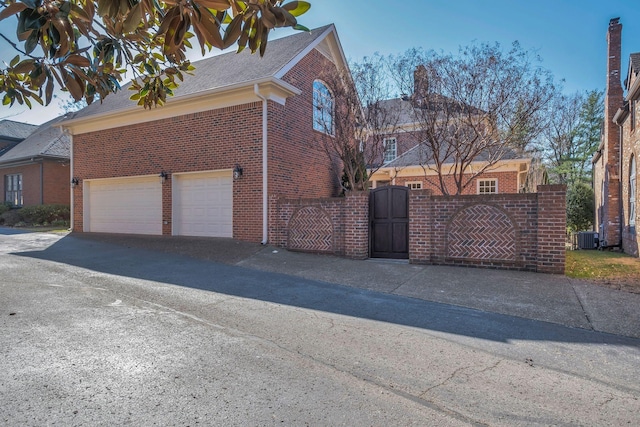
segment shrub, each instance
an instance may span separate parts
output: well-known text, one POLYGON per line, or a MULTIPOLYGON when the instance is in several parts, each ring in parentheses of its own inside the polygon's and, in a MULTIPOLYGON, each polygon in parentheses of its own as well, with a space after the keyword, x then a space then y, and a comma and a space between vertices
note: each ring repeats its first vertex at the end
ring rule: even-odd
POLYGON ((5 203, 0 203, 0 215, 1 215, 10 210, 12 206, 10 202, 3 202, 5 203))
POLYGON ((590 230, 593 224, 594 214, 594 193, 590 186, 580 183, 568 187, 567 196, 567 228, 573 232, 586 230, 590 230))
POLYGON ((29 206, 18 209, 11 210, 0 215, 0 221, 8 226, 20 226, 24 225, 31 226, 37 226, 53 224, 59 225, 63 224, 68 225, 70 217, 70 209, 68 205, 40 205, 36 206, 29 206))

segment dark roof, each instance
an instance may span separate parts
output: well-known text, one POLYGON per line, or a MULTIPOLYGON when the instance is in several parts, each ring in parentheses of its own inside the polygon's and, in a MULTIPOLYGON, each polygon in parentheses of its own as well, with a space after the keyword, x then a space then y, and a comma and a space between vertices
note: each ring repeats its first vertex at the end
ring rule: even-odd
MULTIPOLYGON (((426 99, 421 102, 415 100, 409 97, 397 98, 383 100, 378 103, 378 107, 388 112, 388 121, 396 123, 389 123, 399 126, 411 124, 421 121, 420 117, 424 117, 422 110, 428 109, 432 111, 436 111, 443 110, 443 105, 447 105, 450 114, 454 115, 462 111, 462 108, 458 102, 445 96, 436 94, 430 94, 428 100, 426 99)), ((469 111, 482 113, 482 110, 469 106, 464 107, 469 111)))
MULTIPOLYGON (((264 57, 250 53, 248 49, 240 53, 232 52, 215 56, 192 63, 196 69, 193 76, 184 74, 184 80, 174 92, 174 96, 168 98, 168 102, 175 98, 215 89, 237 85, 275 76, 300 53, 334 25, 330 24, 307 32, 298 32, 293 35, 269 41, 266 50, 264 57)), ((102 103, 98 101, 80 111, 76 118, 78 118, 115 111, 136 105, 129 99, 132 93, 128 88, 128 84, 118 92, 110 95, 104 99, 102 103)))
POLYGON ((630 62, 631 66, 635 72, 636 73, 640 72, 640 52, 636 53, 634 53, 630 54, 630 62))
MULTIPOLYGON (((418 144, 395 159, 394 160, 383 165, 383 167, 398 168, 421 165, 432 163, 432 162, 427 161, 433 157, 431 148, 426 144, 418 144)), ((505 160, 526 159, 522 156, 519 156, 514 150, 507 149, 501 157, 501 160, 505 160)), ((480 153, 473 161, 488 161, 490 158, 490 154, 488 150, 480 153)), ((447 162, 444 164, 453 163, 453 161, 447 162)))
POLYGON ((35 131, 39 126, 10 120, 0 120, 0 139, 23 140, 35 131))
POLYGON ((61 116, 43 124, 34 132, 24 140, 15 146, 0 157, 0 164, 37 157, 70 158, 70 138, 59 127, 54 126, 69 116, 61 116))

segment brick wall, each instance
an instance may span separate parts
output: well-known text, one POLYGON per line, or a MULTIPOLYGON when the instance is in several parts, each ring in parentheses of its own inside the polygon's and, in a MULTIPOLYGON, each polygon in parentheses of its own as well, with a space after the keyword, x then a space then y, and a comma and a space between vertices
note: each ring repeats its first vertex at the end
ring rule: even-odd
POLYGON ((43 179, 44 187, 43 204, 59 204, 70 205, 70 180, 71 182, 69 162, 67 161, 63 162, 47 160, 43 164, 43 179))
MULTIPOLYGON (((163 171, 173 173, 231 169, 237 164, 244 168, 243 178, 234 182, 233 192, 234 216, 234 238, 251 241, 261 241, 262 232, 262 102, 248 104, 174 117, 167 119, 83 134, 74 136, 74 174, 79 180, 159 174, 163 171)), ((163 227, 163 234, 171 234, 171 219, 172 211, 171 181, 170 177, 163 183, 163 220, 168 222, 163 227)), ((82 231, 82 220, 83 192, 79 185, 74 191, 74 231, 82 231)))
MULTIPOLYGON (((158 174, 162 171, 173 173, 231 169, 236 165, 243 167, 243 176, 233 183, 233 237, 242 240, 258 242, 262 240, 263 165, 262 160, 262 101, 242 105, 180 116, 162 120, 78 135, 74 135, 74 175, 81 180, 158 174)), ((302 93, 287 100, 284 106, 268 100, 268 193, 289 197, 330 197, 337 194, 337 175, 326 153, 313 146, 312 100, 313 94, 312 85, 319 72, 336 66, 314 49, 289 71, 283 79, 299 88, 302 93)), ((162 185, 163 208, 163 234, 172 234, 172 186, 170 177, 162 185)), ((82 231, 83 190, 79 186, 74 192, 74 231, 82 231)))
POLYGON ((352 192, 343 197, 312 199, 289 199, 270 196, 269 227, 269 240, 273 245, 293 250, 320 253, 330 253, 357 259, 365 259, 368 255, 368 192, 352 192))
POLYGON ((22 174, 23 186, 23 206, 28 206, 44 204, 63 204, 68 205, 70 202, 70 180, 69 163, 52 160, 42 160, 41 163, 36 163, 14 167, 0 169, 1 183, 3 187, 2 200, 4 200, 4 195, 5 175, 22 174))
MULTIPOLYGON (((430 190, 414 190, 410 192, 409 209, 409 258, 412 263, 470 266, 535 271, 547 273, 564 274, 565 265, 566 187, 559 185, 538 186, 538 193, 515 194, 444 196, 436 195, 430 190)), ((290 249, 329 253, 360 259, 368 257, 368 192, 350 193, 346 198, 293 200, 271 197, 270 240, 272 244, 290 249), (292 235, 297 239, 304 235, 304 245, 299 240, 292 240, 292 235), (328 241, 333 242, 330 251, 325 244, 328 241)))

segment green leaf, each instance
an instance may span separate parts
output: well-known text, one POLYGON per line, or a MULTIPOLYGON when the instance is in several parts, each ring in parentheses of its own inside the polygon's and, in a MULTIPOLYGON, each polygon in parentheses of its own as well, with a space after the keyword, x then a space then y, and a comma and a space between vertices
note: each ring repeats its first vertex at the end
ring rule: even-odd
POLYGON ((286 10, 294 16, 299 16, 307 12, 311 8, 311 4, 305 1, 293 1, 288 3, 281 6, 282 8, 286 10))
POLYGON ((312 31, 310 29, 302 25, 298 24, 294 26, 293 29, 296 30, 308 32, 312 31))
POLYGON ((2 104, 5 105, 9 105, 11 103, 11 99, 6 93, 3 98, 2 104))
POLYGON ((10 61, 10 67, 15 67, 18 63, 20 59, 20 57, 21 56, 17 55, 10 61))

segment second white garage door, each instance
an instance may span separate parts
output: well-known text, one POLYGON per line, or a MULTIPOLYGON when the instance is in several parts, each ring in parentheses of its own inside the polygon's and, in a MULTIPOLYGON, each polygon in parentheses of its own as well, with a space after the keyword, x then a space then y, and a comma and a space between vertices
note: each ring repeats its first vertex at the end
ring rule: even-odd
POLYGON ((188 236, 233 237, 233 180, 231 171, 218 171, 214 172, 176 174, 172 175, 173 185, 173 234, 188 236))

